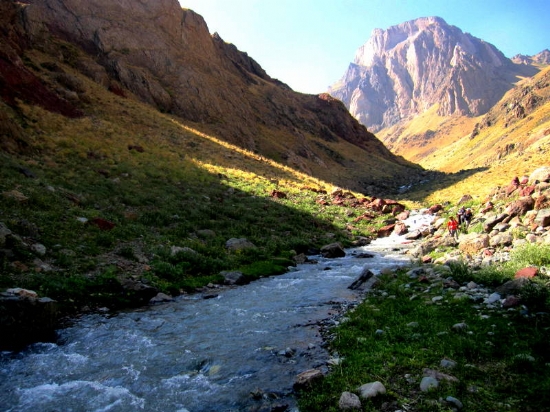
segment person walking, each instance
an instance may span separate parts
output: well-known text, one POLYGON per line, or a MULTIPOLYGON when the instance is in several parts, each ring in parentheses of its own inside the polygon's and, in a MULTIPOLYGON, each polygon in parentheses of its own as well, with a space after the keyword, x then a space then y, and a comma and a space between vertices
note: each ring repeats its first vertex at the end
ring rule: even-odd
POLYGON ((458 238, 458 226, 459 226, 458 222, 455 218, 454 216, 451 216, 447 224, 447 226, 449 233, 452 237, 458 238))

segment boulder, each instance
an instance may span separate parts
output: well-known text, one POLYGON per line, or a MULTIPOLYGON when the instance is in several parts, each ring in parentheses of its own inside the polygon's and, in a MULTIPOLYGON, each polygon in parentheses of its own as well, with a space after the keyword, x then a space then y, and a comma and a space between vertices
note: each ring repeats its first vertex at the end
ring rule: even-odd
POLYGON ((223 271, 219 273, 224 277, 224 284, 229 285, 243 285, 247 283, 249 283, 247 278, 246 277, 242 272, 236 271, 223 271))
POLYGON ((57 326, 59 314, 57 302, 49 298, 45 297, 40 298, 34 291, 18 288, 12 288, 0 294, 0 334, 0 350, 18 350, 28 344, 41 341, 53 341, 55 338, 55 330, 57 326))
POLYGON ((402 221, 408 219, 410 215, 410 211, 406 210, 400 213, 395 216, 396 218, 397 219, 402 221))
POLYGON ((536 216, 533 222, 539 226, 544 227, 550 226, 550 209, 542 209, 538 211, 536 216))
POLYGON ((483 249, 489 247, 489 235, 473 233, 465 235, 460 238, 459 250, 466 254, 473 255, 477 253, 483 249))
POLYGON ((343 247, 340 243, 336 242, 331 244, 326 245, 321 248, 321 255, 326 258, 335 258, 344 257, 346 254, 343 247))
POLYGON ((160 292, 157 289, 149 285, 147 285, 138 280, 130 279, 125 279, 121 281, 122 292, 129 300, 131 305, 136 306, 141 306, 146 304, 160 292))
POLYGON ((541 182, 550 182, 550 166, 543 166, 533 171, 529 177, 529 183, 531 184, 535 184, 541 182))
POLYGON ((294 390, 298 390, 305 389, 311 387, 313 383, 323 378, 323 374, 320 370, 316 369, 311 369, 301 373, 297 376, 293 386, 294 390))
POLYGON ((377 231, 377 237, 379 238, 388 237, 391 235, 395 228, 395 224, 390 224, 385 226, 384 226, 377 231))
POLYGON ((547 195, 543 194, 542 194, 536 198, 535 201, 534 209, 538 211, 538 210, 545 209, 549 209, 550 207, 550 199, 547 195))
POLYGON ((494 247, 503 246, 508 246, 512 244, 513 240, 512 236, 508 233, 499 233, 494 236, 491 237, 489 241, 490 246, 494 247))
POLYGON ((152 298, 149 302, 149 304, 153 304, 151 305, 162 303, 170 302, 174 301, 174 298, 173 297, 163 293, 158 293, 157 295, 152 298))
POLYGON ((404 222, 397 222, 394 227, 394 229, 392 233, 395 235, 400 236, 405 234, 408 233, 408 229, 404 222))
POLYGON ((365 268, 359 276, 348 288, 353 290, 362 289, 364 288, 365 283, 371 279, 374 275, 369 269, 365 268))
POLYGON ((256 246, 245 238, 232 238, 228 240, 227 240, 225 245, 228 250, 233 251, 237 251, 247 249, 252 249, 256 248, 256 246))
POLYGON ((529 196, 525 197, 522 197, 508 204, 505 211, 509 216, 523 216, 528 211, 533 209, 535 202, 533 198, 529 196))
POLYGON ((451 236, 443 236, 445 237, 436 238, 425 241, 416 248, 411 251, 412 256, 420 258, 428 254, 439 247, 453 247, 458 244, 457 240, 451 236))
POLYGON ((384 385, 378 381, 368 383, 361 386, 358 389, 362 398, 367 399, 375 397, 379 395, 386 394, 386 389, 384 385))
POLYGON ((361 403, 360 399, 356 394, 349 392, 343 392, 340 397, 338 405, 340 410, 360 410, 361 408, 361 403))
POLYGON ((431 214, 435 214, 440 211, 443 210, 443 206, 441 204, 437 204, 429 207, 428 212, 431 214))
POLYGON ((194 250, 192 248, 186 247, 172 246, 171 249, 171 256, 174 256, 178 254, 179 253, 188 253, 194 255, 198 255, 198 253, 194 250))
POLYGON ((490 217, 484 222, 483 227, 484 231, 488 233, 489 232, 499 223, 504 221, 505 219, 509 217, 509 215, 505 213, 501 214, 500 214, 490 217))
POLYGON ((468 194, 466 194, 462 196, 457 203, 459 205, 466 203, 472 200, 473 200, 472 196, 468 194))

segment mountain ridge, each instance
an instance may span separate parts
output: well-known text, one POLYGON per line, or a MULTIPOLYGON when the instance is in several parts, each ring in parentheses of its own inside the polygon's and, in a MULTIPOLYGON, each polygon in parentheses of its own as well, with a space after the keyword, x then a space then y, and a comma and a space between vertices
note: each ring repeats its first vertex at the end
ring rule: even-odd
MULTIPOLYGON (((216 34, 211 35, 203 18, 191 10, 181 8, 176 0, 164 0, 157 2, 141 2, 130 0, 114 3, 96 0, 85 3, 73 0, 46 0, 21 3, 11 1, 3 4, 16 9, 6 26, 19 37, 16 42, 24 46, 9 49, 12 57, 19 59, 4 76, 4 82, 9 86, 9 76, 22 68, 39 83, 49 87, 49 96, 56 99, 56 109, 66 106, 79 115, 86 115, 86 103, 80 100, 77 90, 72 90, 65 75, 65 85, 60 79, 64 77, 42 67, 34 67, 26 61, 26 50, 36 49, 51 56, 51 62, 44 64, 53 67, 57 58, 123 98, 136 98, 166 113, 176 115, 205 132, 309 174, 331 181, 336 185, 372 193, 382 193, 421 178, 421 168, 393 154, 370 132, 350 115, 342 103, 326 94, 308 95, 295 92, 279 80, 271 78, 255 60, 216 34)), ((13 111, 9 117, 22 123, 16 104, 10 104, 13 111)), ((16 89, 20 91, 23 83, 18 82, 16 89)), ((23 99, 32 100, 28 93, 23 99)))
POLYGON ((457 115, 478 116, 487 112, 519 78, 533 75, 538 69, 524 64, 516 64, 506 57, 493 45, 462 31, 457 27, 447 24, 441 17, 425 17, 402 23, 384 30, 375 29, 368 41, 357 50, 354 60, 342 78, 329 89, 330 94, 342 100, 356 118, 374 132, 411 119, 438 103, 437 114, 445 116, 457 115))

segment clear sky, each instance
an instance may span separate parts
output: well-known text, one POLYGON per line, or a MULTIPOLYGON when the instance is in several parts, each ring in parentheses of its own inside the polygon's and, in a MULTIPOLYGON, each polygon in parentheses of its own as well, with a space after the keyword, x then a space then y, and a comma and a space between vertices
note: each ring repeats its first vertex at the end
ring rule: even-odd
POLYGON ((356 50, 368 40, 373 29, 378 28, 382 29, 421 17, 435 16, 442 17, 447 23, 494 45, 508 57, 518 54, 533 55, 550 47, 550 0, 179 0, 182 7, 191 9, 203 16, 211 33, 217 32, 226 42, 231 43, 257 61, 269 75, 286 83, 296 91, 315 94, 325 92, 329 86, 341 78, 354 58, 356 50))

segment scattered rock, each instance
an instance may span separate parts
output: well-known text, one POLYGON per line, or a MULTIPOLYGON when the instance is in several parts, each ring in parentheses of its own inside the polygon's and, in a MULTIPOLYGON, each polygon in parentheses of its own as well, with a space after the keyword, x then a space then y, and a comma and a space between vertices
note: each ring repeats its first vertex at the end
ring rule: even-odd
POLYGON ((173 297, 163 293, 158 293, 157 295, 152 298, 149 302, 150 304, 154 304, 170 302, 174 301, 174 299, 173 297))
POLYGON ((463 404, 458 399, 451 396, 448 396, 445 400, 447 403, 459 410, 463 408, 463 404))
POLYGON ((435 378, 431 377, 423 377, 420 384, 420 390, 423 392, 428 392, 428 391, 437 389, 439 385, 439 383, 435 378))
POLYGON ((256 246, 245 238, 232 238, 228 240, 227 240, 225 245, 228 250, 233 251, 237 251, 247 249, 252 249, 256 248, 256 246))
POLYGON ((324 375, 320 370, 316 369, 311 369, 301 373, 297 376, 293 386, 294 390, 299 390, 309 388, 311 387, 313 383, 322 379, 324 375))
POLYGON ((367 399, 375 397, 379 395, 386 394, 386 389, 384 385, 378 381, 368 383, 361 386, 358 389, 362 398, 367 399))
POLYGON ((361 403, 360 399, 356 394, 349 392, 343 392, 340 397, 338 405, 339 405, 340 410, 353 410, 355 409, 360 410, 361 408, 361 403))

